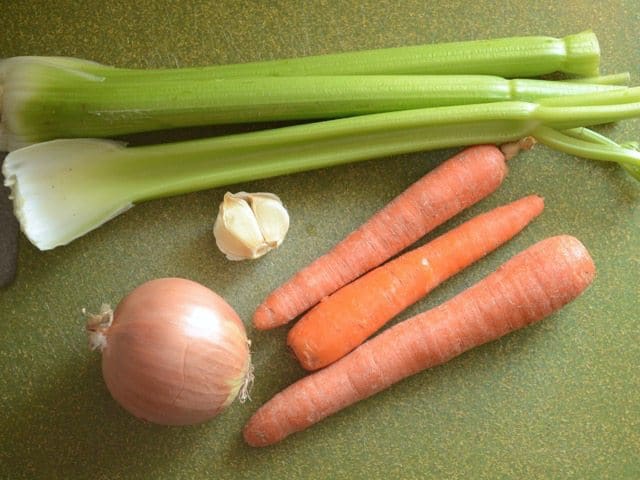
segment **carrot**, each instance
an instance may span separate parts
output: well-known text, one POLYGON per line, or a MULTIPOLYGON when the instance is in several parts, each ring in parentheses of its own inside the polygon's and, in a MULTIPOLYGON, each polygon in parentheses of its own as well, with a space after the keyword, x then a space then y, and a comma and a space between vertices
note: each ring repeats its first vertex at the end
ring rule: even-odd
POLYGON ((542 212, 544 205, 542 198, 532 195, 478 216, 451 230, 423 246, 415 249, 369 272, 338 290, 322 301, 301 318, 289 332, 288 343, 304 368, 308 370, 317 370, 337 360, 359 345, 397 314, 423 297, 441 283, 503 244, 513 237, 542 212))
POLYGON ((334 413, 376 393, 409 376, 447 361, 474 347, 499 338, 507 333, 526 326, 549 315, 577 297, 591 282, 595 274, 594 264, 585 247, 574 237, 563 235, 541 241, 510 259, 497 270, 470 288, 437 307, 393 326, 328 367, 303 378, 276 395, 253 415, 243 430, 245 441, 252 446, 265 446, 280 441, 292 433, 303 430, 334 413))
POLYGON ((288 281, 271 293, 257 309, 253 318, 254 326, 259 329, 269 329, 285 324, 341 287, 373 268, 379 265, 461 211, 477 202, 497 189, 506 175, 507 169, 504 156, 496 146, 481 145, 467 148, 430 172, 412 185, 369 219, 366 223, 346 237, 331 250, 301 270, 288 281))

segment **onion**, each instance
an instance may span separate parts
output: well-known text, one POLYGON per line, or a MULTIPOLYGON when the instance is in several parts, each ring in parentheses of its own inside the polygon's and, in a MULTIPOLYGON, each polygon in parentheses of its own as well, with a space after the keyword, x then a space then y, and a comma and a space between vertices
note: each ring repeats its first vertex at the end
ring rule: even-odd
POLYGON ((249 343, 242 320, 225 300, 201 284, 181 278, 161 278, 144 283, 128 294, 113 311, 104 305, 99 315, 89 315, 87 329, 92 347, 102 350, 102 372, 107 387, 114 399, 136 417, 163 425, 184 425, 200 423, 216 416, 239 396, 242 402, 248 397, 248 389, 253 379, 253 370, 250 360, 249 343))

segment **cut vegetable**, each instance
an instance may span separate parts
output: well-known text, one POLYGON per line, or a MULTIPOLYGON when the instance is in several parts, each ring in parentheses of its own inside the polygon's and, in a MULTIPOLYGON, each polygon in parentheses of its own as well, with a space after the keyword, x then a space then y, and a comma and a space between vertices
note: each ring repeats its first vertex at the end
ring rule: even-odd
POLYGON ((541 241, 510 259, 497 270, 470 288, 437 307, 393 326, 328 367, 305 377, 283 390, 266 403, 250 418, 243 431, 245 441, 252 446, 266 446, 280 441, 291 434, 305 429, 334 413, 385 389, 411 375, 446 362, 472 348, 497 339, 513 331, 545 318, 576 298, 588 287, 595 275, 595 266, 586 248, 575 237, 559 236, 541 241))
MULTIPOLYGON (((601 124, 640 116, 640 87, 617 91, 563 97, 559 100, 545 99, 538 103, 516 102, 501 102, 389 112, 185 142, 128 148, 109 140, 85 139, 53 140, 10 152, 3 165, 6 186, 11 187, 16 214, 26 235, 39 249, 49 249, 66 243, 92 230, 137 202, 230 184, 397 154, 431 149, 489 143, 500 144, 547 132, 539 127, 557 130, 601 124)), ((592 143, 580 149, 580 155, 588 158, 620 162, 633 166, 640 165, 638 152, 620 148, 621 158, 603 158, 600 146, 592 143)), ((553 147, 569 152, 572 146, 561 142, 553 147)))
POLYGON ((523 79, 506 80, 500 77, 471 75, 439 76, 412 75, 259 77, 219 78, 207 73, 210 69, 190 69, 161 71, 145 70, 123 70, 77 59, 41 57, 15 57, 0 62, 0 82, 2 86, 0 148, 11 150, 37 142, 61 138, 90 137, 106 137, 138 132, 198 125, 227 124, 246 122, 332 118, 407 109, 513 100, 535 101, 545 97, 599 92, 625 88, 621 86, 523 79))

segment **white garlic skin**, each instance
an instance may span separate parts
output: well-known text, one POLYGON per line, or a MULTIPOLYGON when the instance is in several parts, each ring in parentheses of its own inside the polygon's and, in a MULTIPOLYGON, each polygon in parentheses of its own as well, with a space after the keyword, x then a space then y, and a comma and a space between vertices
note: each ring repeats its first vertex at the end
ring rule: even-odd
POLYGON ((218 248, 226 255, 227 259, 235 261, 259 258, 282 244, 289 227, 289 216, 279 197, 274 194, 262 192, 255 193, 239 192, 234 194, 227 192, 219 207, 218 214, 213 227, 213 232, 218 248))

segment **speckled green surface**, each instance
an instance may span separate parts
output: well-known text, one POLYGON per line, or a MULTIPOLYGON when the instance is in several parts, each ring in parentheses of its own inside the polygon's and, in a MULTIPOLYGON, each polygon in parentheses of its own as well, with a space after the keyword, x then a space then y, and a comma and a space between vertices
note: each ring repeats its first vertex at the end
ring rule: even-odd
MULTIPOLYGON (((256 408, 303 373, 284 348, 285 329, 262 333, 251 330, 257 379, 250 404, 235 404, 213 422, 191 428, 165 428, 141 423, 126 414, 111 399, 102 381, 99 357, 86 349, 81 308, 116 302, 135 285, 154 277, 176 275, 200 281, 226 297, 248 324, 253 309, 270 289, 331 245, 454 150, 404 156, 235 186, 232 190, 275 191, 287 204, 293 221, 289 235, 281 249, 253 263, 228 263, 217 251, 209 231, 224 188, 141 205, 71 245, 45 253, 36 251, 22 236, 17 281, 0 295, 0 478, 20 479, 443 478, 549 478, 640 479, 640 281, 640 189, 616 168, 579 160, 539 147, 514 161, 508 179, 497 193, 446 226, 533 191, 546 197, 547 211, 512 243, 440 288, 402 317, 439 303, 485 275, 517 251, 546 236, 564 232, 578 236, 589 247, 598 266, 598 279, 584 296, 547 321, 466 354, 448 364, 416 376, 270 449, 254 450, 242 444, 240 428, 256 408)), ((636 1, 443 2, 389 1, 168 2, 170 1, 2 1, 0 56, 31 54, 72 55, 123 66, 148 67, 234 62, 387 46, 525 34, 563 35, 591 27, 601 39, 604 73, 630 70, 634 84, 640 84, 640 18, 636 1)), ((640 139, 640 121, 630 121, 603 129, 616 139, 640 139)))

